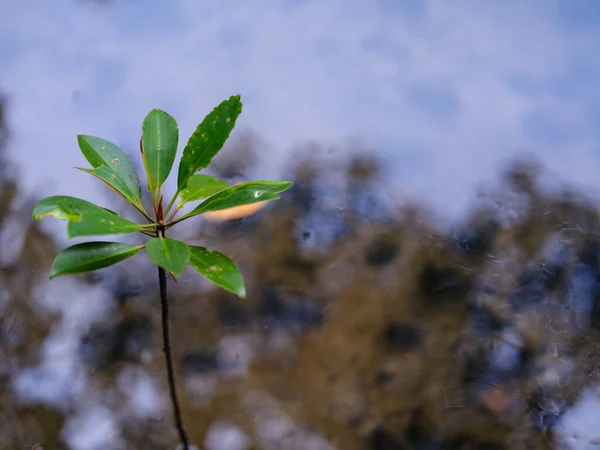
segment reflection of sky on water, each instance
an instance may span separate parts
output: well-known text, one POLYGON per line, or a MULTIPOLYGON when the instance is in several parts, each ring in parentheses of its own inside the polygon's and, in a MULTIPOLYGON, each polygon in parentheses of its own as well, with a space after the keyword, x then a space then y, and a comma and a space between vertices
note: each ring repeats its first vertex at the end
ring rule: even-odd
MULTIPOLYGON (((294 158, 289 149, 306 139, 336 145, 355 135, 381 149, 391 192, 423 197, 445 212, 455 213, 474 197, 474 186, 493 177, 500 161, 523 149, 538 155, 553 172, 584 187, 599 189, 600 147, 600 61, 596 56, 600 33, 600 4, 595 0, 579 0, 478 2, 463 0, 452 2, 403 0, 351 1, 290 0, 282 2, 225 0, 217 2, 186 0, 167 2, 144 0, 117 0, 103 5, 88 1, 60 0, 1 3, 0 11, 0 91, 9 95, 10 155, 19 166, 25 189, 44 195, 64 193, 106 203, 99 182, 71 167, 86 164, 76 146, 76 133, 94 134, 115 142, 136 157, 142 117, 155 106, 166 110, 178 120, 183 143, 208 110, 233 93, 241 93, 245 107, 237 129, 255 129, 269 145, 261 159, 261 177, 279 177, 281 157, 294 158)), ((57 294, 40 301, 53 310, 63 310, 64 327, 72 334, 57 332, 46 341, 41 366, 23 371, 14 386, 26 398, 55 404, 86 388, 87 378, 71 378, 80 365, 71 346, 82 332, 70 323, 92 323, 107 313, 86 300, 81 318, 77 304, 57 294)), ((95 448, 115 433, 112 414, 93 402, 84 415, 72 417, 63 430, 72 448, 95 448), (90 438, 89 424, 100 423, 99 436, 90 438)), ((132 407, 151 416, 160 401, 150 381, 138 376, 141 384, 130 389, 132 407)), ((573 409, 565 422, 578 422, 573 409)), ((208 441, 226 433, 215 429, 208 441)), ((130 376, 123 374, 122 385, 129 386, 130 376)), ((318 231, 321 225, 316 218, 310 227, 318 231)), ((94 292, 93 299, 104 297, 104 292, 94 292)), ((579 408, 598 408, 592 402, 579 408)))
POLYGON ((3 68, 0 89, 10 94, 10 121, 15 136, 11 146, 14 161, 30 168, 23 176, 28 189, 39 188, 46 177, 55 181, 46 193, 71 192, 75 185, 83 197, 100 200, 98 184, 70 167, 83 161, 76 148, 75 133, 96 134, 122 145, 137 157, 137 141, 142 118, 153 107, 165 108, 178 119, 184 140, 209 109, 231 94, 240 92, 246 105, 238 128, 254 128, 273 147, 263 159, 265 176, 277 176, 280 159, 269 156, 288 154, 291 146, 308 139, 334 144, 350 136, 363 136, 378 146, 390 161, 391 183, 395 191, 423 197, 452 213, 471 199, 474 185, 493 176, 498 161, 523 149, 537 153, 559 175, 588 187, 598 188, 600 95, 597 86, 600 64, 593 56, 600 33, 597 1, 519 2, 515 0, 482 4, 402 1, 354 2, 331 1, 243 2, 230 0, 221 2, 128 0, 103 3, 65 0, 57 2, 4 2, 0 22, 0 59, 3 68))

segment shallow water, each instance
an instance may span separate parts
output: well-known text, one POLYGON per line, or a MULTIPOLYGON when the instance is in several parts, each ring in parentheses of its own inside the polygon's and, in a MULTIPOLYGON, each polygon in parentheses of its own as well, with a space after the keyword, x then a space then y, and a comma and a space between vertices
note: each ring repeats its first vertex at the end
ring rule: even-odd
POLYGON ((65 192, 108 205, 115 197, 92 178, 71 169, 81 163, 74 136, 79 133, 97 134, 127 148, 136 162, 141 119, 151 107, 165 108, 180 121, 181 136, 187 135, 212 106, 234 92, 241 92, 245 107, 239 129, 210 170, 224 179, 284 178, 295 186, 258 213, 238 220, 185 222, 171 234, 227 253, 242 270, 249 290, 246 302, 215 288, 188 270, 177 285, 169 280, 173 345, 184 419, 192 444, 207 450, 293 449, 586 449, 600 447, 596 417, 600 408, 600 236, 597 188, 598 147, 595 85, 600 70, 586 52, 598 38, 592 11, 557 15, 552 7, 455 5, 402 6, 306 2, 213 6, 205 2, 174 1, 172 9, 153 1, 76 2, 66 0, 50 7, 42 1, 29 8, 16 3, 0 6, 0 34, 1 90, 6 94, 0 115, 0 449, 174 449, 179 440, 172 419, 162 352, 157 272, 142 254, 95 274, 47 279, 53 257, 67 244, 63 224, 49 219, 30 221, 32 205, 41 197, 65 192), (506 156, 523 147, 536 149, 512 160, 506 156), (511 21, 510 30, 497 26, 501 17, 511 21))
MULTIPOLYGON (((355 207, 363 203, 356 197, 340 212, 310 194, 331 172, 311 175, 302 162, 291 178, 296 183, 289 194, 253 216, 228 222, 199 222, 196 239, 230 255, 243 271, 249 293, 247 302, 213 288, 187 271, 177 285, 170 283, 172 333, 185 422, 192 442, 210 449, 286 448, 342 449, 449 448, 581 448, 598 437, 589 416, 598 407, 600 367, 600 247, 597 209, 579 196, 544 193, 527 166, 517 164, 504 175, 500 209, 474 201, 473 213, 450 232, 441 232, 422 207, 399 205, 378 221, 355 207), (528 207, 516 215, 512 203, 516 199, 528 207), (328 228, 311 227, 315 220, 328 228)), ((34 223, 29 229, 21 255, 2 268, 2 370, 5 448, 22 448, 39 443, 46 448, 173 448, 177 439, 171 420, 160 340, 160 315, 154 270, 142 270, 136 258, 94 276, 75 276, 46 281, 48 267, 57 249, 34 223)), ((352 164, 337 168, 349 176, 341 197, 353 191, 369 197, 369 184, 378 176, 374 162, 367 178, 357 179, 352 164)))

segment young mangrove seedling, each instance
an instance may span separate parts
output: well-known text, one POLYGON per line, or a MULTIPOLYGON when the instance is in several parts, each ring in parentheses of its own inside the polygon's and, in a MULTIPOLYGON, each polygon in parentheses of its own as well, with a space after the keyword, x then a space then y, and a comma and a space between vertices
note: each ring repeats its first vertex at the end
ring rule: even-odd
POLYGON ((177 281, 188 265, 212 282, 242 298, 246 297, 244 279, 236 266, 225 254, 166 237, 166 231, 178 223, 198 215, 279 199, 279 195, 293 184, 287 181, 253 181, 231 186, 226 182, 199 172, 207 167, 226 142, 242 110, 240 95, 235 95, 222 102, 205 117, 188 140, 179 163, 176 193, 164 208, 162 188, 170 173, 175 161, 179 139, 178 125, 174 118, 162 110, 154 109, 143 120, 140 150, 147 177, 147 186, 152 196, 153 214, 147 212, 142 203, 142 190, 138 173, 128 156, 119 148, 107 140, 87 135, 78 135, 79 148, 92 168, 77 168, 98 178, 110 186, 144 216, 147 223, 135 223, 122 217, 110 210, 79 198, 68 196, 51 196, 40 201, 34 208, 32 216, 35 221, 47 215, 67 221, 67 238, 142 233, 150 238, 142 245, 102 241, 85 242, 68 247, 57 255, 50 270, 50 279, 63 275, 92 271, 108 267, 131 257, 144 248, 151 261, 157 265, 162 312, 162 334, 168 380, 174 416, 180 439, 185 450, 190 449, 179 406, 170 345, 166 271, 177 281), (176 217, 182 207, 191 202, 200 202, 188 214, 176 217))

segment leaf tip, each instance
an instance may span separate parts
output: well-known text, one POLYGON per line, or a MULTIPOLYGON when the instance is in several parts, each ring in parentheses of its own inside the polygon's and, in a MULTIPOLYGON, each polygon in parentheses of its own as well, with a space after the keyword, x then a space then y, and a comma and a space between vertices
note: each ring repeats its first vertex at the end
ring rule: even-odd
POLYGON ((180 272, 177 276, 173 271, 169 270, 168 271, 169 273, 176 284, 178 284, 178 276, 181 276, 181 274, 180 272))

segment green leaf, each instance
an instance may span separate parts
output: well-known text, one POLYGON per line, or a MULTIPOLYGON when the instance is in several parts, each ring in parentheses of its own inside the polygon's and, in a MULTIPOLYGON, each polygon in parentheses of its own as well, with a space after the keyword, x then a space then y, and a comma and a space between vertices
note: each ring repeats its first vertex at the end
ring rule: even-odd
POLYGON ((143 230, 144 227, 128 220, 107 209, 78 198, 67 196, 52 196, 44 199, 37 203, 33 210, 32 217, 35 220, 39 220, 45 216, 50 215, 60 220, 65 220, 69 221, 67 228, 67 235, 69 239, 76 237, 98 235, 128 234, 143 230))
POLYGON ((178 146, 179 132, 177 123, 174 118, 162 110, 154 109, 146 117, 143 122, 142 131, 143 147, 149 171, 157 187, 160 187, 168 177, 172 168, 175 158, 178 146))
POLYGON ((228 208, 271 200, 275 200, 280 198, 277 194, 286 190, 292 186, 292 182, 282 181, 253 181, 240 184, 221 191, 217 193, 205 200, 193 210, 181 218, 180 220, 210 211, 215 211, 228 208))
POLYGON ((74 245, 67 248, 57 255, 51 268, 50 275, 50 280, 61 275, 93 271, 110 266, 126 259, 136 254, 143 246, 135 246, 127 244, 115 242, 87 242, 74 245))
POLYGON ((122 194, 127 200, 141 207, 141 205, 133 195, 129 195, 129 188, 122 178, 118 176, 116 172, 104 165, 102 165, 94 169, 75 167, 77 169, 90 174, 102 180, 118 192, 122 194))
POLYGON ((102 173, 104 177, 100 177, 96 173, 92 173, 105 181, 123 195, 127 200, 137 205, 141 205, 141 189, 139 176, 133 164, 127 155, 115 145, 110 142, 100 138, 86 135, 78 135, 78 140, 79 146, 84 156, 94 169, 104 166, 102 173), (119 181, 115 183, 111 182, 106 169, 114 172, 119 181))
POLYGON ((237 295, 241 298, 246 298, 246 291, 243 276, 233 262, 225 255, 217 251, 210 251, 203 247, 195 246, 189 246, 190 254, 189 264, 204 277, 219 286, 237 295))
POLYGON ((183 242, 178 240, 167 238, 152 238, 147 243, 147 252, 150 259, 160 267, 171 272, 178 278, 183 272, 190 257, 190 251, 187 245, 183 242))
POLYGON ((229 187, 229 185, 226 181, 217 179, 211 176, 201 174, 197 174, 192 176, 186 188, 181 193, 181 201, 179 206, 182 206, 183 204, 201 199, 207 198, 229 187))
POLYGON ((178 192, 186 188, 190 179, 195 173, 209 165, 213 158, 221 149, 228 138, 235 125, 236 121, 242 110, 242 104, 240 99, 240 95, 235 95, 222 102, 210 112, 198 126, 193 133, 184 149, 182 157, 180 162, 178 174, 178 192))
POLYGON ((155 181, 151 175, 151 171, 150 171, 145 153, 142 150, 142 158, 147 177, 148 186, 149 192, 153 192, 157 189, 157 185, 155 181))

